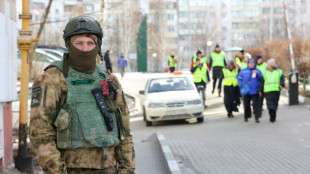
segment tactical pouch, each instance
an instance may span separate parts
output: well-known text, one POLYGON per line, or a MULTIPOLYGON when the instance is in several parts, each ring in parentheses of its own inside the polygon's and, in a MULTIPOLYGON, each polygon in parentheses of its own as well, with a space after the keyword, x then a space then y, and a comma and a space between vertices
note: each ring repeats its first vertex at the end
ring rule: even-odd
POLYGON ((118 109, 116 113, 116 118, 118 126, 119 132, 119 138, 120 140, 124 140, 127 134, 127 131, 124 125, 121 111, 118 107, 118 109))
POLYGON ((70 128, 71 124, 71 114, 67 111, 65 109, 61 109, 57 116, 56 120, 54 123, 57 128, 57 147, 61 149, 70 149, 71 147, 71 132, 70 128))
POLYGON ((107 100, 105 100, 109 108, 112 109, 109 111, 114 113, 117 112, 118 108, 117 101, 116 95, 117 97, 117 91, 119 88, 118 84, 116 82, 112 81, 108 81, 109 85, 109 92, 110 90, 108 97, 107 95, 107 100))

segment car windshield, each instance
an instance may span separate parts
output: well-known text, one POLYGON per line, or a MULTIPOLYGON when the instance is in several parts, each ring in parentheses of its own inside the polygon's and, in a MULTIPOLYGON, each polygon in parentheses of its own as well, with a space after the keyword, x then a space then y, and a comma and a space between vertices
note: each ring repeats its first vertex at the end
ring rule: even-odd
POLYGON ((152 79, 149 86, 148 93, 160 92, 171 91, 188 90, 192 90, 194 89, 188 78, 184 77, 171 77, 167 78, 164 78, 152 79))

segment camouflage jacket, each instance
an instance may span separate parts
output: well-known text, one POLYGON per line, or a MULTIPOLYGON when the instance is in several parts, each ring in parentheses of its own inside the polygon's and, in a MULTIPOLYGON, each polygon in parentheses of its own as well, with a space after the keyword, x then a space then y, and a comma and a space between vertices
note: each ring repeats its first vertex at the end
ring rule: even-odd
MULTIPOLYGON (((134 147, 131 134, 130 135, 129 114, 128 107, 124 98, 123 92, 118 92, 117 101, 119 108, 121 109, 124 125, 127 131, 127 136, 118 146, 110 147, 105 151, 100 148, 83 148, 72 150, 61 150, 56 148, 56 128, 54 124, 57 115, 66 100, 67 91, 66 80, 62 72, 56 67, 50 67, 40 76, 36 80, 33 84, 32 102, 31 105, 31 116, 29 128, 29 134, 33 151, 34 151, 38 158, 39 164, 47 174, 56 174, 66 172, 68 168, 79 169, 105 169, 115 167, 118 162, 119 164, 118 173, 134 173, 135 167, 135 162, 134 147), (109 156, 112 159, 108 159, 109 156)), ((114 78, 121 88, 121 86, 117 78, 111 73, 107 72, 110 78, 114 78)))

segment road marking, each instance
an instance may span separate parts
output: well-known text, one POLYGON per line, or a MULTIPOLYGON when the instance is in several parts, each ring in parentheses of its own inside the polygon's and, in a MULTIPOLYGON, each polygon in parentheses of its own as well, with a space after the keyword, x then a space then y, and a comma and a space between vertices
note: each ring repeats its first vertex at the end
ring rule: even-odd
POLYGON ((169 146, 167 145, 163 145, 162 148, 163 152, 166 153, 171 153, 172 152, 169 146))
POLYGON ((164 135, 160 134, 158 134, 158 139, 161 141, 165 140, 165 139, 164 135))
POLYGON ((168 165, 171 171, 179 172, 180 170, 176 161, 174 160, 168 160, 168 165))

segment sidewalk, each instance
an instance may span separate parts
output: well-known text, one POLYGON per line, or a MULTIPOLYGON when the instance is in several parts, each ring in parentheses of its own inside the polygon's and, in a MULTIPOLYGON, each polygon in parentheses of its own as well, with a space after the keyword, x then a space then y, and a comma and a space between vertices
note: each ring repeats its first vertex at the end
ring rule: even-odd
MULTIPOLYGON (((241 107, 239 113, 234 113, 235 118, 229 120, 223 104, 223 97, 218 97, 217 94, 211 94, 211 85, 207 86, 207 101, 208 109, 204 111, 205 121, 203 124, 189 124, 185 122, 160 122, 151 127, 146 127, 141 117, 132 118, 131 123, 132 134, 136 142, 142 140, 151 133, 156 132, 160 132, 164 135, 178 162, 179 167, 186 173, 200 174, 249 174, 247 173, 256 174, 262 173, 266 174, 283 173, 298 173, 305 174, 310 172, 310 116, 310 105, 303 105, 289 106, 287 97, 282 95, 279 103, 280 105, 277 114, 277 121, 270 124, 268 111, 264 102, 264 109, 260 124, 256 124, 253 115, 247 124, 243 120, 243 108, 241 107)), ((137 90, 138 91, 141 86, 134 84, 141 83, 142 78, 133 78, 129 76, 121 81, 132 84, 123 84, 125 92, 137 90), (126 87, 131 85, 132 90, 127 90, 126 87)))

